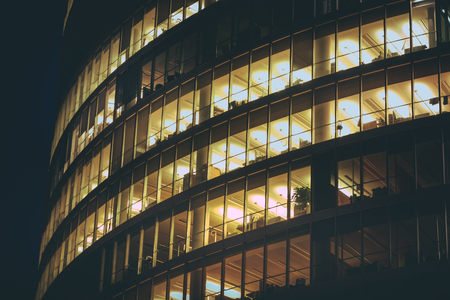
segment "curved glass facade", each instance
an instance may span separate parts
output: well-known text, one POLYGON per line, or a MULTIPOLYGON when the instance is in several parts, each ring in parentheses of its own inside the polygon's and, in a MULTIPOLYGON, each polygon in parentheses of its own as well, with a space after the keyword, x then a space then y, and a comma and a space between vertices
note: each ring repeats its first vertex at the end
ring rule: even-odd
MULTIPOLYGON (((448 199, 449 120, 450 72, 448 4, 437 1, 404 1, 375 4, 356 1, 311 1, 301 6, 294 1, 234 3, 237 1, 191 1, 161 0, 141 6, 94 52, 61 100, 56 118, 49 178, 49 196, 41 246, 40 277, 36 299, 58 299, 58 288, 83 282, 82 278, 70 280, 76 270, 90 269, 89 299, 257 299, 277 295, 315 297, 321 284, 349 280, 369 273, 396 274, 399 267, 420 268, 424 263, 447 266, 449 240, 448 199), (208 21, 215 26, 198 27, 208 21)), ((366 295, 362 283, 349 284, 354 295, 366 295)), ((384 295, 392 296, 398 285, 388 283, 384 295)), ((330 288, 330 296, 338 298, 338 287, 330 288)))

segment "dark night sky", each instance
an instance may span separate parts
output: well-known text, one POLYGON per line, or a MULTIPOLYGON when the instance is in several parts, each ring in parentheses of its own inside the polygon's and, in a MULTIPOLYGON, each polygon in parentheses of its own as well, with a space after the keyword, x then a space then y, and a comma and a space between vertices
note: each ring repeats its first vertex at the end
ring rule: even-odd
POLYGON ((0 297, 4 299, 34 299, 37 277, 37 270, 46 188, 46 184, 53 124, 55 95, 59 64, 59 53, 67 1, 56 0, 38 1, 26 0, 24 1, 8 1, 2 5, 2 25, 1 69, 3 74, 0 103, 2 115, 0 119, 2 131, 7 134, 1 143, 2 164, 1 169, 0 226, 1 230, 0 251, 0 297))

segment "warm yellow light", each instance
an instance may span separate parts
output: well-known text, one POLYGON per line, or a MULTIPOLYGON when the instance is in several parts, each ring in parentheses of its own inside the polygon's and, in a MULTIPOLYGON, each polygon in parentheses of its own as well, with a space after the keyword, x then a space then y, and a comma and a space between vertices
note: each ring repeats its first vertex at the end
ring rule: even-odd
POLYGON ((142 209, 142 202, 140 201, 138 202, 134 202, 136 203, 132 204, 132 211, 135 212, 140 212, 142 209))
MULTIPOLYGON (((242 224, 243 222, 243 218, 242 220, 243 215, 243 211, 241 209, 230 206, 227 209, 227 219, 230 220, 235 220, 236 223, 242 224)), ((223 208, 219 208, 218 211, 219 215, 223 215, 224 210, 223 208)))
POLYGON ((359 105, 356 103, 352 101, 343 101, 339 103, 339 107, 345 117, 345 118, 350 117, 355 117, 359 116, 359 105))
POLYGON ((188 167, 183 167, 179 166, 178 168, 177 166, 177 173, 178 177, 182 178, 183 176, 184 178, 184 175, 189 173, 189 171, 190 171, 188 167))
POLYGON ((251 133, 251 137, 256 141, 257 141, 262 144, 267 144, 267 133, 263 131, 260 131, 256 130, 252 132, 251 133))
POLYGON ((301 83, 306 82, 312 80, 311 69, 312 68, 306 68, 304 69, 293 71, 293 84, 301 83))
POLYGON ((264 71, 259 71, 261 72, 257 72, 253 73, 253 78, 258 84, 261 83, 266 82, 268 79, 268 72, 264 71))
POLYGON ((286 186, 282 186, 275 188, 276 194, 285 199, 287 199, 287 191, 288 191, 286 186))

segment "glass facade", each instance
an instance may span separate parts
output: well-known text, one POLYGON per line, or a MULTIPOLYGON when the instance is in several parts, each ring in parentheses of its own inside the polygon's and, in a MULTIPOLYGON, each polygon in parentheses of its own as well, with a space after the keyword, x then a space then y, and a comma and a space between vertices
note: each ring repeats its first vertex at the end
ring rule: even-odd
MULTIPOLYGON (((103 299, 257 299, 275 294, 295 296, 297 292, 327 297, 307 287, 375 272, 394 272, 399 268, 448 260, 449 235, 448 164, 450 150, 449 136, 450 56, 446 50, 450 25, 444 14, 450 10, 442 1, 387 1, 377 4, 360 1, 311 1, 303 7, 290 0, 275 5, 272 1, 235 2, 158 0, 141 7, 104 41, 72 78, 57 110, 49 178, 49 193, 40 256, 40 278, 35 299, 47 299, 52 282, 67 268, 95 257, 95 292, 103 299), (195 26, 205 21, 214 24, 208 28, 195 26), (239 12, 232 7, 242 6, 239 12)), ((366 295, 362 286, 351 290, 356 295, 366 295)), ((337 300, 344 289, 332 293, 337 300)), ((394 296, 396 287, 385 293, 394 296)))

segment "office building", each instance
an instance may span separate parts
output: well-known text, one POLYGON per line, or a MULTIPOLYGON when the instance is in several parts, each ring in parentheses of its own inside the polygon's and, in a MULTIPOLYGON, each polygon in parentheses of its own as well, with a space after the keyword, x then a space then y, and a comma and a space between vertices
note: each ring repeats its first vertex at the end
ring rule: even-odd
POLYGON ((36 299, 192 300, 197 299, 411 299, 424 298, 449 299, 450 181, 450 6, 449 1, 287 0, 160 0, 102 1, 70 0, 65 21, 48 188, 36 299))

